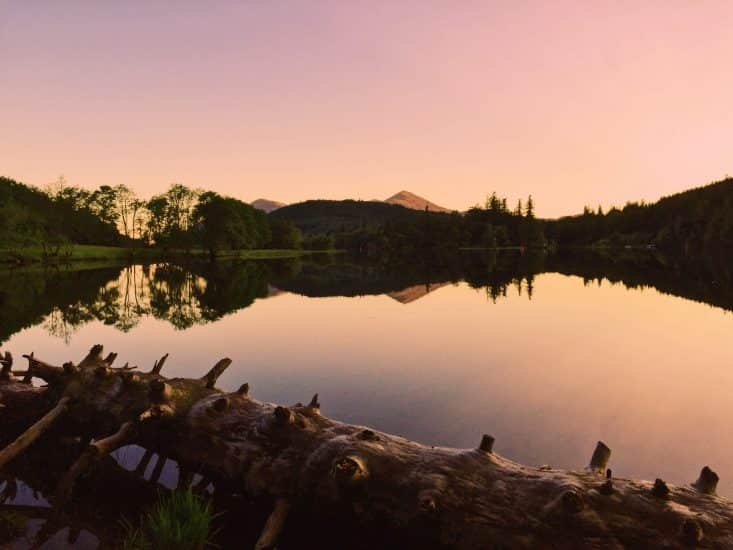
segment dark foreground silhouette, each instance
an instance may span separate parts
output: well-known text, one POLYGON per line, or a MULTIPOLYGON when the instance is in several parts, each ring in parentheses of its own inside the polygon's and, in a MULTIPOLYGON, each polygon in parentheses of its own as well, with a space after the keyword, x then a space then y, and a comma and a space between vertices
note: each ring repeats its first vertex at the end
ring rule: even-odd
MULTIPOLYGON (((607 467, 612 451, 599 441, 586 470, 570 471, 518 465, 495 454, 491 435, 479 437, 475 449, 455 449, 427 446, 361 426, 340 423, 322 416, 317 394, 306 405, 278 406, 254 400, 246 383, 236 392, 225 393, 215 387, 217 379, 232 362, 223 358, 199 379, 167 378, 162 374, 167 354, 146 373, 128 365, 113 367, 118 354, 103 355, 101 346, 94 346, 78 364, 70 362, 55 367, 29 354, 22 380, 13 375, 13 356, 4 354, 0 384, 0 402, 6 412, 0 418, 0 431, 10 443, 0 450, 0 468, 12 493, 15 466, 35 442, 61 442, 69 436, 81 439, 58 454, 68 458, 58 479, 28 473, 26 478, 46 490, 54 511, 38 511, 47 518, 42 531, 50 536, 68 524, 63 518, 71 515, 73 530, 89 524, 91 511, 80 484, 89 483, 110 500, 115 500, 114 479, 131 479, 123 494, 138 490, 144 500, 149 488, 108 461, 109 454, 132 443, 179 463, 178 487, 189 488, 195 473, 222 494, 246 496, 271 505, 253 547, 257 549, 274 548, 291 527, 318 526, 300 547, 315 543, 328 547, 351 547, 352 539, 383 547, 413 547, 467 549, 494 547, 524 548, 651 547, 729 547, 733 542, 733 502, 714 495, 719 477, 706 466, 690 487, 615 478, 607 467), (92 476, 108 472, 112 480, 102 484, 92 476), (34 377, 48 384, 41 388, 27 384, 34 377)), ((226 511, 231 521, 237 510, 226 511)))

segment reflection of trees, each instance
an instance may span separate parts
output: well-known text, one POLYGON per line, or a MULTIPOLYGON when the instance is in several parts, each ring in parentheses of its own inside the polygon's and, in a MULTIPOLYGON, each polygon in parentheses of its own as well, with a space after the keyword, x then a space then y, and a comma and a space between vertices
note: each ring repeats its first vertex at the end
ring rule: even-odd
POLYGON ((273 262, 240 262, 196 263, 188 265, 163 264, 82 270, 55 268, 0 271, 0 342, 24 328, 40 324, 51 334, 68 341, 77 329, 87 323, 97 321, 127 332, 148 316, 165 321, 180 329, 214 321, 232 312, 250 306, 257 298, 269 295, 269 283, 277 288, 308 296, 354 296, 370 294, 398 294, 406 289, 428 288, 462 280, 484 293, 493 302, 507 296, 508 291, 532 300, 537 273, 552 272, 581 276, 588 283, 605 280, 632 288, 654 287, 660 291, 717 306, 733 312, 733 268, 727 260, 708 256, 696 260, 666 257, 655 254, 630 251, 607 253, 573 250, 550 254, 512 251, 469 253, 454 256, 448 261, 405 264, 351 262, 344 258, 314 257, 318 261, 288 260, 273 262))
MULTIPOLYGON (((243 262, 227 265, 219 263, 210 265, 206 276, 207 284, 202 288, 198 289, 197 298, 202 320, 206 322, 215 321, 231 311, 240 309, 250 306, 255 299, 268 296, 268 280, 270 276, 270 266, 261 262, 243 262)), ((286 265, 290 262, 281 262, 280 265, 286 265)))
POLYGON ((494 300, 506 295, 507 285, 514 284, 518 292, 533 297, 535 275, 543 273, 558 273, 582 277, 585 284, 607 282, 637 289, 653 288, 661 292, 713 305, 733 312, 733 265, 726 258, 708 254, 700 257, 666 256, 653 251, 627 250, 601 250, 575 249, 571 250, 561 250, 553 254, 512 252, 496 254, 476 254, 464 260, 463 265, 466 280, 472 287, 485 289, 488 297, 494 300))
POLYGON ((620 251, 562 250, 558 253, 547 257, 544 270, 583 277, 586 284, 605 280, 613 284, 622 283, 625 287, 643 289, 650 286, 660 292, 719 307, 733 312, 733 265, 727 255, 707 252, 698 256, 671 256, 658 253, 629 250, 620 251))
POLYGON ((273 283, 277 288, 307 296, 353 296, 383 294, 393 295, 405 290, 421 286, 428 288, 465 280, 472 288, 481 289, 492 302, 507 296, 508 287, 515 286, 519 294, 531 299, 534 288, 534 276, 543 271, 544 253, 521 253, 517 251, 495 252, 482 251, 462 254, 423 263, 418 262, 401 264, 388 263, 333 261, 303 263, 297 272, 271 276, 273 283))
POLYGON ((207 282, 195 272, 173 264, 162 264, 151 268, 152 274, 144 277, 144 283, 149 290, 148 305, 149 313, 155 318, 168 321, 177 329, 184 329, 203 322, 198 299, 198 295, 205 289, 207 282))
POLYGON ((87 305, 95 301, 100 289, 119 276, 120 268, 107 268, 88 270, 73 270, 61 267, 42 268, 36 267, 0 271, 0 342, 7 340, 14 333, 43 322, 47 319, 48 327, 61 337, 68 338, 76 326, 95 318, 88 310, 87 305))
POLYGON ((120 282, 126 279, 126 274, 130 268, 124 268, 117 279, 98 288, 96 294, 89 299, 85 298, 73 303, 62 306, 55 307, 46 318, 43 326, 50 334, 62 338, 68 342, 72 334, 81 326, 91 321, 97 320, 125 331, 132 327, 126 309, 122 306, 120 282))
POLYGON ((581 276, 587 283, 605 280, 613 284, 620 283, 629 288, 653 287, 662 292, 710 304, 733 311, 733 264, 725 259, 709 255, 698 258, 670 257, 647 251, 629 250, 599 251, 574 249, 550 254, 543 251, 481 251, 467 252, 430 262, 403 264, 387 263, 360 263, 341 260, 321 263, 303 263, 295 273, 272 276, 273 285, 281 289, 308 296, 355 296, 373 294, 393 293, 420 285, 436 285, 464 280, 473 288, 481 290, 492 303, 505 297, 513 285, 517 294, 531 300, 534 294, 536 275, 547 272, 581 276))
POLYGON ((76 329, 86 323, 96 320, 126 332, 138 325, 143 317, 150 316, 168 322, 178 329, 184 329, 216 320, 227 314, 252 304, 256 298, 268 296, 267 269, 263 263, 238 262, 181 266, 173 264, 139 265, 123 267, 116 278, 99 287, 95 294, 75 302, 54 307, 44 320, 44 326, 51 334, 68 340, 76 329))
POLYGON ((491 252, 472 253, 465 255, 463 259, 463 267, 465 274, 465 279, 471 287, 484 290, 488 299, 494 302, 501 298, 507 297, 508 289, 513 285, 518 296, 524 296, 531 301, 534 290, 535 275, 542 272, 546 256, 544 252, 532 252, 506 251, 502 252, 490 251, 491 252))

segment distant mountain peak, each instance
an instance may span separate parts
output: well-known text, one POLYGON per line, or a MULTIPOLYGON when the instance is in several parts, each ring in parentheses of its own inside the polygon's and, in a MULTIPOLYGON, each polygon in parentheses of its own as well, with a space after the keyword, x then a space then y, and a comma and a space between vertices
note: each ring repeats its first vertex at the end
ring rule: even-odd
POLYGON ((285 203, 261 198, 252 202, 251 205, 255 208, 269 213, 282 207, 287 205, 285 203))
POLYGON ((450 212, 450 209, 440 206, 432 202, 409 191, 403 190, 384 200, 385 203, 400 205, 404 207, 419 210, 426 210, 426 206, 429 211, 438 212, 450 212))

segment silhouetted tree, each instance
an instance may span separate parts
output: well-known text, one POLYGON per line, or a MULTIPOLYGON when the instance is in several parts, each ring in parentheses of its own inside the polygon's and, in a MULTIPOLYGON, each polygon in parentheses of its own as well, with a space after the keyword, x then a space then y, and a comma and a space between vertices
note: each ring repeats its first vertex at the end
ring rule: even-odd
POLYGON ((205 192, 200 197, 192 216, 201 243, 209 252, 213 259, 216 255, 217 251, 258 248, 263 248, 270 239, 267 217, 249 205, 236 199, 221 196, 213 192, 205 192))
POLYGON ((276 218, 270 217, 270 223, 271 239, 269 245, 273 249, 297 249, 302 246, 303 236, 301 232, 293 222, 285 219, 276 218))

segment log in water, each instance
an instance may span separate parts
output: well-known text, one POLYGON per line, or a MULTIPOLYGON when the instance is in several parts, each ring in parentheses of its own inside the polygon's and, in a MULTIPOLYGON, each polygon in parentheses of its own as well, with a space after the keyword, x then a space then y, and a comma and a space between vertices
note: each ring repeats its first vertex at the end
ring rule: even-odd
POLYGON ((614 478, 607 467, 612 451, 599 441, 587 469, 578 472, 520 465, 493 453, 493 437, 477 434, 476 449, 457 449, 428 446, 361 426, 340 423, 322 416, 317 394, 307 403, 282 406, 256 401, 245 382, 237 392, 225 393, 214 386, 231 361, 222 359, 200 378, 167 378, 161 374, 166 355, 147 373, 128 366, 114 368, 116 353, 103 357, 102 346, 95 346, 82 361, 55 366, 29 355, 25 382, 12 376, 12 358, 5 356, 0 387, 0 429, 15 429, 24 415, 26 430, 0 453, 0 463, 11 460, 51 427, 93 440, 59 481, 53 505, 62 509, 73 496, 76 479, 117 448, 133 443, 178 461, 184 471, 199 473, 217 486, 250 496, 266 496, 275 504, 256 548, 273 548, 290 515, 306 509, 310 515, 344 519, 356 529, 394 533, 407 540, 414 535, 423 545, 461 549, 494 547, 531 548, 550 544, 554 547, 733 547, 733 503, 714 494, 719 476, 707 467, 689 487, 670 486, 660 479, 653 482, 614 478), (49 384, 44 388, 32 387, 27 382, 35 376, 49 384))

